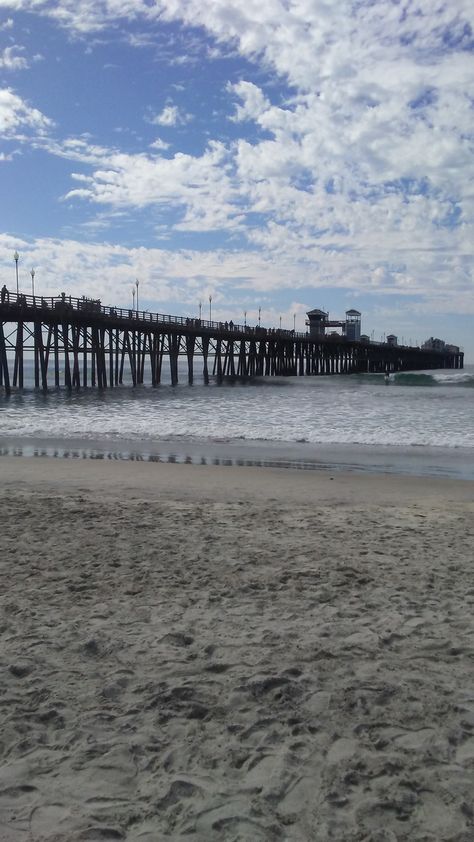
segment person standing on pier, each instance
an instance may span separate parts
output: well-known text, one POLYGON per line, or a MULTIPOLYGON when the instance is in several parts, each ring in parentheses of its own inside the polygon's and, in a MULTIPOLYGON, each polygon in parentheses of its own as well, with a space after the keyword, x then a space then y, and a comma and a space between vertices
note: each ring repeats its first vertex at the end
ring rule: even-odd
POLYGON ((3 304, 5 301, 6 300, 8 301, 9 296, 8 295, 8 290, 5 283, 1 289, 1 303, 3 304))

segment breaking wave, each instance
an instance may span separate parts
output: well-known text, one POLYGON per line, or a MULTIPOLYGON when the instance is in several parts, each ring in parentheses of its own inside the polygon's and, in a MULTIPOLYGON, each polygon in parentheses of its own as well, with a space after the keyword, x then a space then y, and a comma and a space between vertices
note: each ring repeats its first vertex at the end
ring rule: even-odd
POLYGON ((454 371, 450 370, 445 372, 437 372, 432 374, 425 372, 399 372, 390 375, 390 381, 400 386, 434 387, 447 386, 474 387, 474 374, 463 371, 454 371))

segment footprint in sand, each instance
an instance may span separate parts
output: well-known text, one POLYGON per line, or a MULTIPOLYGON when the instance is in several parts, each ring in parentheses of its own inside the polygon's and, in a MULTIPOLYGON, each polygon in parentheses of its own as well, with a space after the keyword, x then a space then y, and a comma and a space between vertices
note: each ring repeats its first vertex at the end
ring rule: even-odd
POLYGON ((394 743, 406 750, 417 751, 424 747, 433 736, 434 732, 433 729, 429 728, 423 728, 416 731, 407 732, 394 738, 394 743))
POLYGON ((466 763, 474 761, 474 737, 471 737, 464 742, 458 749, 456 753, 456 761, 460 763, 466 763))
POLYGON ((36 807, 32 811, 30 817, 30 831, 32 840, 37 841, 46 842, 47 840, 57 838, 59 833, 61 833, 61 827, 65 825, 70 819, 70 810, 61 804, 47 804, 36 807))
POLYGON ((355 740, 347 738, 340 738, 335 741, 330 748, 327 755, 327 763, 337 763, 341 761, 345 761, 351 759, 356 754, 359 749, 359 743, 355 740))

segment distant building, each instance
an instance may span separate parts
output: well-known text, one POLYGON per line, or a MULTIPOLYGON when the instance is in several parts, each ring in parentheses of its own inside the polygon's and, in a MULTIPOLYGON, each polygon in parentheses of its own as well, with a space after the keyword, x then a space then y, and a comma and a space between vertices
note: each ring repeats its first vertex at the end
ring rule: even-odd
POLYGON ((422 350, 439 351, 445 351, 445 342, 438 338, 431 337, 422 344, 422 350))
POLYGON ((368 335, 362 334, 361 333, 360 340, 362 342, 368 343, 370 342, 370 338, 368 335))
POLYGON ((445 341, 438 338, 431 337, 423 343, 421 347, 423 350, 443 352, 453 354, 460 354, 460 347, 455 345, 446 343, 445 341))
POLYGON ((398 338, 396 335, 390 334, 391 335, 387 335, 386 340, 388 345, 393 346, 397 346, 398 344, 398 338))
POLYGON ((340 328, 340 332, 329 334, 334 336, 337 335, 344 337, 352 341, 360 341, 361 335, 361 314, 359 311, 352 309, 346 311, 344 320, 329 320, 329 313, 320 309, 314 309, 307 312, 307 317, 306 325, 309 326, 309 337, 319 338, 326 335, 326 331, 330 328, 340 328))
POLYGON ((309 333, 310 337, 315 337, 319 338, 325 334, 329 313, 319 309, 314 309, 306 313, 308 318, 306 323, 309 327, 309 333))
POLYGON ((354 309, 346 310, 345 334, 347 339, 355 341, 359 341, 361 336, 361 313, 354 309))

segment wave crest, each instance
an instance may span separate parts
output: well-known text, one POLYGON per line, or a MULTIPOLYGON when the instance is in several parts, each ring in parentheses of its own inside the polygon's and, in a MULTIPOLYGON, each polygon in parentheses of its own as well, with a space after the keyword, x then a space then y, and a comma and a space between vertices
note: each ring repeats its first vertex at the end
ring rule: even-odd
POLYGON ((432 373, 422 372, 399 372, 391 375, 390 380, 397 384, 403 386, 433 387, 440 386, 449 386, 474 387, 474 374, 467 372, 457 371, 441 372, 432 373))

